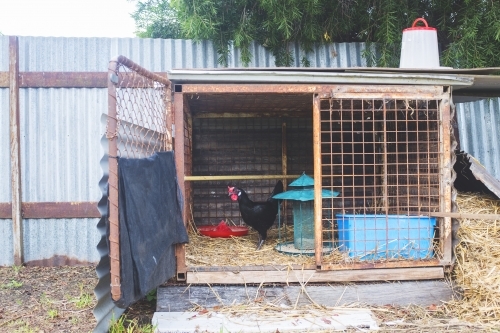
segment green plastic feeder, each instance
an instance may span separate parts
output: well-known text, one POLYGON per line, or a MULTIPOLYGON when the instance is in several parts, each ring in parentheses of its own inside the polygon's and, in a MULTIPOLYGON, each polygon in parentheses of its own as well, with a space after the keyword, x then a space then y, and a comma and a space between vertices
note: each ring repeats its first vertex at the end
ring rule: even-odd
MULTIPOLYGON (((304 173, 301 176, 289 184, 290 190, 273 196, 273 198, 280 200, 292 200, 292 208, 294 228, 294 238, 293 245, 295 249, 300 250, 299 254, 304 252, 314 250, 314 179, 304 173)), ((332 198, 338 196, 339 192, 322 189, 321 194, 323 199, 328 198, 332 198)), ((283 244, 278 244, 277 249, 283 252, 295 253, 295 251, 290 251, 284 250, 283 244)))

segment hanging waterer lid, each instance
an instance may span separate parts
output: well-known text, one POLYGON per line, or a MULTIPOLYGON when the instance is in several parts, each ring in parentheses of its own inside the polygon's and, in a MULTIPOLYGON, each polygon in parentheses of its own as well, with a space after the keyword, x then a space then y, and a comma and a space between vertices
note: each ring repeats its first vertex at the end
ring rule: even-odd
POLYGON ((417 18, 413 23, 412 27, 403 30, 400 63, 400 68, 425 68, 429 69, 434 68, 440 68, 439 57, 437 34, 437 28, 429 27, 425 19, 421 18, 417 18), (420 21, 425 26, 416 26, 420 21))
MULTIPOLYGON (((272 198, 283 200, 309 201, 314 200, 314 179, 304 173, 301 176, 288 185, 294 189, 288 191, 277 194, 272 198)), ((338 196, 339 192, 322 189, 321 194, 323 199, 326 198, 332 198, 338 196)))

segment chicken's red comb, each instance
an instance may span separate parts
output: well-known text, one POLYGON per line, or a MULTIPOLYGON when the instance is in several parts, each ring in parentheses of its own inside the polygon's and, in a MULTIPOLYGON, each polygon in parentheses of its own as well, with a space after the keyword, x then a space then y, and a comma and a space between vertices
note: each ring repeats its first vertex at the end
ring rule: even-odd
POLYGON ((230 192, 234 192, 234 187, 229 187, 228 185, 228 191, 230 192))

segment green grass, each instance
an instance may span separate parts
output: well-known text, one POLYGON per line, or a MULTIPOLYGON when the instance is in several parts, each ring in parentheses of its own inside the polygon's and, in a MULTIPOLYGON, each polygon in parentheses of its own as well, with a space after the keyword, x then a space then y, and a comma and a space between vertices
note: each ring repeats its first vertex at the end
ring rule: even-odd
POLYGON ((137 319, 130 320, 125 317, 127 316, 122 316, 117 320, 112 320, 110 326, 109 333, 154 333, 155 327, 151 324, 138 325, 137 319))
POLYGON ((80 293, 78 297, 71 298, 70 301, 75 304, 75 306, 79 309, 87 308, 91 306, 93 301, 93 299, 91 295, 83 291, 83 287, 84 287, 81 283, 80 286, 80 293))
POLYGON ((52 320, 53 319, 57 318, 59 316, 58 311, 59 310, 53 309, 49 309, 47 313, 48 318, 52 320))
POLYGON ((23 283, 19 281, 13 280, 10 281, 10 282, 6 284, 2 284, 1 287, 3 289, 14 289, 19 288, 23 286, 23 283))

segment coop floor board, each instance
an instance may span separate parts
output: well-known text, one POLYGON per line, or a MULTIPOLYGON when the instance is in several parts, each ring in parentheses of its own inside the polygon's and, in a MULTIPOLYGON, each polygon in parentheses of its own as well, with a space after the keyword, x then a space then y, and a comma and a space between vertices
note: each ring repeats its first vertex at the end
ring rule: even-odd
POLYGON ((264 283, 313 283, 370 281, 387 281, 402 280, 400 281, 439 279, 444 278, 444 271, 442 267, 420 267, 416 268, 367 269, 326 271, 308 270, 258 270, 251 271, 247 270, 229 271, 188 271, 186 283, 191 284, 246 284, 253 283, 257 284, 264 283))
POLYGON ((340 283, 307 285, 303 287, 299 284, 245 285, 170 285, 158 287, 156 312, 175 312, 192 311, 195 306, 207 309, 218 308, 222 306, 242 305, 271 304, 284 308, 289 307, 299 307, 318 304, 327 307, 349 306, 354 303, 361 303, 376 306, 381 306, 389 304, 397 306, 407 306, 411 305, 428 306, 449 301, 454 298, 461 297, 454 290, 453 286, 444 280, 381 282, 340 283))

